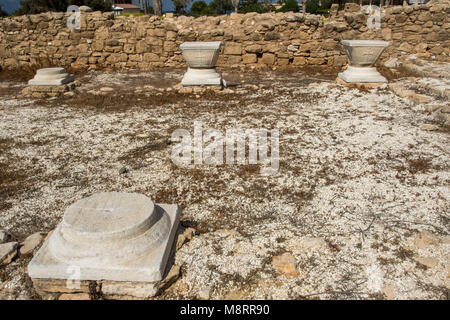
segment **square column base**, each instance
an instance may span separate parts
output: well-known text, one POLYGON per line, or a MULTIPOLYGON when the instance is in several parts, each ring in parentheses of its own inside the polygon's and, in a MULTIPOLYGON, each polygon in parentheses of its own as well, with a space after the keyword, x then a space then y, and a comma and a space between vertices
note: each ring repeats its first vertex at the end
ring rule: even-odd
POLYGON ((378 72, 375 67, 355 67, 350 66, 343 72, 338 74, 338 77, 348 83, 387 83, 387 79, 378 72))
POLYGON ((53 79, 49 78, 41 77, 37 79, 33 79, 29 80, 28 85, 35 86, 57 86, 69 83, 74 81, 75 78, 74 75, 68 75, 61 78, 53 79))
POLYGON ((198 68, 188 68, 188 69, 183 78, 181 84, 184 86, 195 86, 208 85, 219 86, 223 84, 222 77, 216 70, 215 68, 202 69, 198 68))
POLYGON ((107 265, 103 263, 101 257, 98 257, 99 263, 88 266, 82 265, 83 266, 69 265, 68 263, 58 260, 50 251, 49 246, 49 242, 56 234, 61 225, 60 224, 52 235, 42 246, 28 265, 28 274, 33 279, 67 279, 74 275, 74 270, 79 272, 76 276, 78 280, 103 280, 120 281, 143 282, 153 282, 162 280, 178 226, 181 212, 177 205, 161 204, 156 204, 155 209, 159 216, 169 219, 170 229, 164 240, 161 244, 145 254, 141 256, 133 256, 134 252, 124 252, 123 254, 129 256, 129 261, 107 265))

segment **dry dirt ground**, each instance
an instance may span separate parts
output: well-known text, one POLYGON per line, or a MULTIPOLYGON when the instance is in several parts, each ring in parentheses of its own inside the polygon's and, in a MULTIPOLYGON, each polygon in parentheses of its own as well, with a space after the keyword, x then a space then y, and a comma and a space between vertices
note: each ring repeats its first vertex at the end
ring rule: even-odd
MULTIPOLYGON (((182 266, 182 276, 158 298, 169 299, 223 298, 282 299, 447 299, 450 285, 449 186, 449 130, 441 126, 435 131, 420 130, 422 123, 433 124, 433 118, 426 106, 449 103, 442 96, 427 92, 429 102, 417 103, 397 96, 386 86, 370 90, 351 89, 334 83, 335 73, 252 71, 241 77, 239 71, 223 73, 233 92, 164 93, 153 90, 147 85, 163 88, 171 87, 180 81, 184 70, 171 70, 166 72, 89 72, 78 77, 82 84, 73 97, 39 100, 15 99, 26 82, 2 79, 0 85, 0 228, 9 231, 19 240, 35 232, 52 230, 60 220, 66 207, 78 200, 100 191, 139 192, 160 203, 178 203, 182 208, 182 225, 196 228, 196 235, 176 253, 175 262, 182 266), (280 168, 274 176, 260 176, 260 165, 194 165, 179 167, 171 161, 171 134, 176 129, 188 129, 192 134, 194 121, 201 121, 204 128, 215 128, 224 133, 227 128, 255 128, 278 129, 280 133, 280 168), (294 258, 292 267, 274 268, 273 258, 285 253, 294 258), (112 87, 113 91, 100 91, 101 87, 112 87)), ((27 257, 20 257, 0 270, 0 295, 5 299, 37 298, 26 274, 27 257)))

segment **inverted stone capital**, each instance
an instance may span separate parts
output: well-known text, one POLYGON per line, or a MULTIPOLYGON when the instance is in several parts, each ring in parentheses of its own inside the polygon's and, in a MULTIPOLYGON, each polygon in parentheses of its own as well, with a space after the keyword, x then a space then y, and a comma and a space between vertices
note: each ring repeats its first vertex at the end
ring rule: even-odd
POLYGON ((217 72, 215 68, 219 54, 221 43, 219 40, 214 42, 186 42, 179 45, 188 66, 188 70, 185 74, 182 80, 182 85, 186 86, 205 85, 222 85, 223 83, 221 75, 217 72))
POLYGON ((338 77, 343 80, 350 83, 370 83, 387 82, 387 80, 378 72, 374 66, 384 50, 389 44, 389 42, 376 40, 342 40, 341 42, 344 47, 349 60, 349 67, 343 72, 338 74, 338 77))

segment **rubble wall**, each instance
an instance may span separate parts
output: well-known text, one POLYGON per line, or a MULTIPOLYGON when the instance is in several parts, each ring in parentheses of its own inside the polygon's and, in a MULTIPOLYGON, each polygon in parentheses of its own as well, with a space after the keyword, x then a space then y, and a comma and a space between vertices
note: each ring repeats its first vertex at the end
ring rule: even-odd
POLYGON ((367 28, 368 14, 356 4, 347 4, 345 9, 340 11, 333 7, 329 19, 319 15, 297 13, 235 14, 212 17, 165 16, 115 17, 112 13, 90 12, 81 12, 81 29, 69 29, 66 24, 70 14, 62 13, 48 13, 0 19, 0 66, 4 69, 17 69, 29 67, 58 66, 76 69, 137 69, 146 70, 163 67, 186 67, 178 45, 186 41, 223 41, 218 65, 224 67, 262 66, 273 67, 292 66, 297 67, 326 65, 339 68, 348 63, 340 39, 377 39, 390 41, 391 44, 381 57, 380 63, 392 57, 412 54, 442 61, 449 61, 450 47, 449 1, 431 2, 425 5, 400 6, 384 8, 381 13, 381 28, 377 30, 367 28))

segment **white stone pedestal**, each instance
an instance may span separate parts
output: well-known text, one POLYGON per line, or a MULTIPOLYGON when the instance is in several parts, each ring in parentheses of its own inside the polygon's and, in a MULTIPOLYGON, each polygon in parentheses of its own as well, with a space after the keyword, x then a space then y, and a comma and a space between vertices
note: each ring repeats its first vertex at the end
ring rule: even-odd
POLYGON ((203 85, 222 85, 222 79, 221 75, 217 72, 215 68, 206 69, 192 68, 188 67, 188 69, 184 76, 182 80, 182 86, 203 85))
POLYGON ((221 44, 220 40, 215 42, 186 42, 180 45, 184 57, 188 66, 188 70, 185 74, 182 80, 182 86, 208 85, 222 85, 223 81, 221 75, 217 72, 215 68, 218 57, 221 44))
POLYGON ((383 83, 387 82, 386 78, 381 75, 376 69, 375 67, 356 67, 348 66, 344 72, 338 74, 339 78, 340 78, 346 82, 353 83, 379 83, 377 82, 383 83))
POLYGON ((384 50, 389 44, 390 42, 374 40, 342 40, 341 42, 344 47, 350 63, 347 69, 343 72, 338 74, 338 77, 348 83, 383 83, 388 81, 375 69, 374 65, 384 50))
POLYGON ((45 68, 37 70, 35 77, 28 82, 29 85, 38 86, 56 86, 66 84, 74 81, 74 76, 69 74, 62 68, 45 68))
POLYGON ((177 205, 155 204, 147 197, 141 194, 112 192, 95 194, 71 205, 64 214, 63 220, 33 258, 28 267, 30 278, 56 279, 97 280, 130 281, 150 282, 159 281, 163 278, 164 273, 179 221, 180 211, 177 205))

